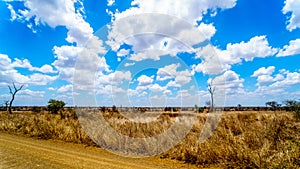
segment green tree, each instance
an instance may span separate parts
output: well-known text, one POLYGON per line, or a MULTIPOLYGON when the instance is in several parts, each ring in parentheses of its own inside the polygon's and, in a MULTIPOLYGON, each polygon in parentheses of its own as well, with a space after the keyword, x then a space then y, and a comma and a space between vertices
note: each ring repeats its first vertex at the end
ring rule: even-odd
POLYGON ((293 100, 286 100, 282 102, 287 106, 294 106, 292 105, 299 103, 297 101, 293 100))
POLYGON ((296 119, 300 119, 300 103, 299 101, 291 100, 286 100, 283 102, 288 108, 289 106, 289 110, 294 111, 294 115, 296 119))
POLYGON ((194 112, 197 113, 203 113, 204 112, 204 108, 202 107, 198 107, 198 105, 196 103, 194 107, 194 112))
POLYGON ((198 112, 198 105, 196 103, 194 107, 194 112, 198 112))
POLYGON ((294 113, 295 118, 298 120, 300 119, 300 103, 298 102, 297 104, 293 105, 295 110, 294 113))
POLYGON ((270 106, 271 107, 275 110, 282 105, 279 104, 275 101, 270 101, 265 103, 267 105, 265 106, 270 106))
POLYGON ((50 99, 48 102, 47 108, 49 112, 53 113, 51 114, 56 114, 60 113, 61 119, 62 117, 62 113, 63 107, 64 107, 66 103, 63 101, 58 100, 50 99))
POLYGON ((5 100, 4 105, 5 103, 5 110, 8 111, 9 104, 9 100, 5 100))
POLYGON ((284 104, 289 108, 288 111, 295 111, 295 106, 300 103, 295 100, 286 100, 282 102, 284 103, 282 104, 284 104))

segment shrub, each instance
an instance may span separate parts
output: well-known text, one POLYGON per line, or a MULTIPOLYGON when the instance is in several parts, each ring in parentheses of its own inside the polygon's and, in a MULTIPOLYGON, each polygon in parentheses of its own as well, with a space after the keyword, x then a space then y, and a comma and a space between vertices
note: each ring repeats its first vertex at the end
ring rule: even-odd
POLYGON ((294 106, 294 111, 295 109, 294 113, 294 117, 298 120, 300 119, 300 104, 299 103, 295 105, 294 106))
POLYGON ((53 114, 58 114, 58 112, 62 110, 65 105, 65 102, 59 100, 55 100, 51 99, 52 100, 49 100, 47 107, 48 111, 52 113, 53 114))
POLYGON ((289 111, 293 111, 294 112, 294 116, 298 121, 300 118, 300 102, 293 100, 285 100, 284 103, 289 109, 289 111))

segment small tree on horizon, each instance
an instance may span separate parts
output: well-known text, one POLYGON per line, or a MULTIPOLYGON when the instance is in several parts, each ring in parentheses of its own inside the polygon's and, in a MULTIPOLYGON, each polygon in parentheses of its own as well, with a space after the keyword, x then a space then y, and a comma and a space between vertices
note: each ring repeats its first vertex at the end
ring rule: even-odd
POLYGON ((270 101, 265 103, 267 107, 268 106, 269 106, 275 110, 282 105, 280 104, 279 104, 275 101, 270 101))
POLYGON ((9 104, 9 100, 5 100, 4 103, 6 112, 7 111, 8 111, 9 104))
POLYGON ((208 85, 208 90, 210 94, 211 99, 210 102, 211 111, 214 111, 214 94, 216 89, 213 85, 213 80, 211 80, 208 85))
POLYGON ((63 107, 67 104, 63 101, 59 100, 50 99, 48 102, 47 108, 49 112, 53 114, 57 114, 60 113, 60 117, 62 118, 62 111, 63 107))
POLYGON ((299 104, 300 102, 298 102, 295 100, 286 100, 282 102, 284 103, 282 104, 285 104, 290 110, 294 111, 295 105, 299 104))
POLYGON ((298 103, 296 100, 286 100, 282 102, 284 103, 282 104, 285 104, 287 106, 291 106, 298 103))
POLYGON ((15 96, 19 90, 20 91, 23 87, 25 85, 21 85, 18 89, 15 85, 15 83, 13 83, 13 90, 12 87, 8 85, 9 90, 11 95, 11 101, 10 99, 9 104, 8 111, 9 109, 9 114, 12 114, 12 105, 15 98, 15 96))
POLYGON ((197 104, 195 104, 194 107, 194 112, 198 112, 198 108, 199 109, 197 104))
POLYGON ((241 104, 238 104, 237 107, 239 111, 241 110, 242 106, 241 104))
POLYGON ((287 106, 288 106, 291 111, 294 111, 294 117, 298 120, 300 120, 300 102, 295 100, 285 100, 283 103, 287 106))

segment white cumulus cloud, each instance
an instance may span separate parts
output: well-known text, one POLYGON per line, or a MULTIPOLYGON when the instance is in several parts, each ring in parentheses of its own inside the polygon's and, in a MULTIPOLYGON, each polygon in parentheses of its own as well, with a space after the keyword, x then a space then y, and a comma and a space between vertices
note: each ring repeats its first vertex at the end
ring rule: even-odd
POLYGON ((117 51, 122 44, 125 43, 132 46, 134 52, 138 52, 131 58, 137 62, 146 58, 157 60, 159 60, 159 55, 167 55, 165 54, 175 55, 180 52, 186 52, 190 50, 186 45, 192 46, 193 45, 198 44, 204 41, 205 37, 209 39, 215 34, 216 28, 211 24, 205 24, 201 22, 203 15, 209 13, 216 15, 218 9, 228 9, 233 8, 236 4, 236 0, 213 1, 207 0, 202 1, 194 0, 166 0, 162 1, 152 0, 132 0, 130 9, 120 12, 117 10, 108 12, 113 16, 111 30, 109 34, 109 38, 108 43, 114 51, 117 51), (148 50, 157 49, 165 52, 159 52, 145 53, 140 51, 148 50), (160 35, 164 35, 170 39, 167 46, 161 46, 164 42, 165 37, 160 35), (125 39, 134 35, 134 34, 143 35, 147 34, 148 37, 143 36, 127 39, 125 39), (162 14, 170 16, 168 17, 160 16, 156 17, 152 14, 162 14), (139 14, 150 14, 152 15, 143 15, 141 19, 139 14), (153 37, 148 35, 152 33, 153 37), (184 46, 181 42, 185 43, 184 46))
POLYGON ((10 10, 11 16, 10 20, 13 21, 17 18, 17 15, 15 10, 14 10, 12 5, 11 4, 7 4, 7 8, 10 10))
POLYGON ((295 29, 300 28, 300 1, 298 0, 285 0, 285 4, 282 10, 283 14, 290 14, 290 17, 288 19, 287 30, 292 31, 295 29))
POLYGON ((211 37, 213 37, 216 32, 216 28, 212 25, 214 24, 208 24, 200 23, 200 26, 199 24, 198 28, 203 34, 207 39, 211 39, 211 37))
POLYGON ((243 93, 244 91, 243 86, 244 88, 243 82, 244 84, 244 79, 239 77, 241 76, 235 72, 231 70, 228 70, 221 75, 214 78, 213 80, 211 79, 208 80, 208 83, 211 83, 212 80, 212 84, 214 88, 215 86, 216 93, 220 94, 230 94, 243 93))
POLYGON ((275 55, 279 50, 270 46, 268 40, 266 36, 255 36, 247 42, 241 41, 243 42, 233 44, 231 43, 227 44, 226 49, 222 50, 216 47, 209 45, 202 47, 198 48, 196 54, 196 58, 201 58, 202 62, 197 65, 192 66, 195 72, 202 72, 206 74, 218 74, 230 69, 232 65, 240 63, 244 60, 245 61, 253 61, 254 58, 263 58, 275 55))
POLYGON ((150 76, 145 75, 141 75, 137 80, 139 82, 139 86, 147 86, 151 84, 152 84, 152 83, 154 80, 154 76, 148 77, 150 76))
POLYGON ((16 58, 12 61, 9 57, 9 56, 4 54, 0 54, 0 82, 3 83, 9 84, 13 82, 24 84, 43 85, 45 85, 57 79, 59 77, 56 75, 48 75, 44 73, 56 73, 50 65, 44 65, 40 68, 32 66, 28 59, 21 60, 16 58), (23 68, 28 70, 32 72, 28 75, 25 75, 19 72, 16 68, 23 68), (40 72, 38 73, 31 73, 34 72, 40 72))
POLYGON ((94 30, 90 26, 84 19, 82 8, 83 4, 80 0, 54 0, 50 1, 38 0, 25 0, 24 5, 27 9, 19 9, 17 14, 19 19, 27 22, 29 28, 33 28, 33 25, 38 26, 41 24, 45 25, 49 25, 50 27, 54 28, 58 26, 65 26, 68 30, 66 40, 71 43, 75 42, 80 45, 83 45, 91 36, 94 30), (29 21, 33 18, 34 22, 29 21))
POLYGON ((264 67, 260 68, 253 73, 252 77, 257 77, 257 82, 256 86, 258 86, 258 89, 256 90, 265 90, 276 91, 281 90, 283 91, 291 86, 295 85, 300 84, 300 73, 298 72, 291 72, 287 70, 283 69, 279 70, 279 72, 278 74, 274 74, 275 68, 274 66, 271 66, 267 68, 264 67))
POLYGON ((279 54, 278 52, 277 57, 291 56, 294 55, 300 54, 300 39, 295 39, 297 40, 291 40, 289 43, 289 45, 285 45, 282 50, 281 48, 279 52, 279 54))
POLYGON ((135 0, 130 4, 134 7, 132 7, 121 13, 116 13, 115 16, 117 19, 122 17, 126 17, 126 16, 144 13, 156 13, 167 14, 169 15, 178 17, 183 19, 191 23, 195 23, 198 20, 202 20, 202 16, 208 12, 208 10, 212 10, 213 11, 219 8, 222 9, 226 9, 233 8, 236 4, 236 0, 213 1, 209 0, 197 1, 199 0, 166 0, 162 1, 152 0, 135 0))
POLYGON ((273 74, 275 70, 275 66, 269 66, 268 68, 262 67, 257 70, 253 73, 252 77, 257 77, 263 75, 272 75, 273 74))

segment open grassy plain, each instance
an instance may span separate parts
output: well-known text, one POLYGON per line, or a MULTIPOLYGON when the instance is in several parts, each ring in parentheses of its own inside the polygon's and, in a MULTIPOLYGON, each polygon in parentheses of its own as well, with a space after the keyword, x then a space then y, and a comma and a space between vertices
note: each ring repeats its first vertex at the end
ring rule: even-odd
MULTIPOLYGON (((157 156, 157 158, 181 161, 194 167, 243 168, 300 168, 300 122, 296 120, 291 112, 279 111, 244 111, 242 112, 236 111, 223 113, 221 121, 216 127, 214 134, 206 141, 202 143, 199 142, 199 137, 208 114, 197 114, 197 119, 188 135, 178 144, 173 148, 157 156)), ((79 143, 88 146, 97 146, 83 130, 77 118, 73 116, 66 116, 61 119, 59 115, 54 115, 47 112, 34 113, 30 112, 19 112, 14 114, 0 113, 0 132, 49 140, 61 140, 66 142, 79 143)), ((99 111, 92 115, 95 117, 101 115, 120 133, 133 137, 141 137, 157 135, 165 131, 173 124, 176 119, 176 115, 167 113, 158 116, 156 121, 148 123, 146 118, 145 123, 130 122, 119 113, 102 113, 99 111)), ((155 113, 149 116, 148 121, 151 121, 155 113)))

